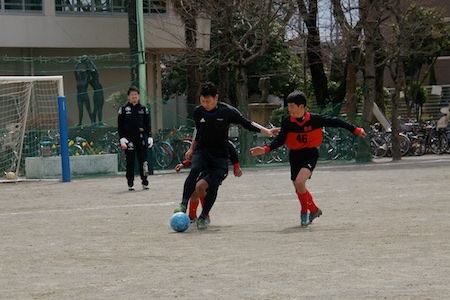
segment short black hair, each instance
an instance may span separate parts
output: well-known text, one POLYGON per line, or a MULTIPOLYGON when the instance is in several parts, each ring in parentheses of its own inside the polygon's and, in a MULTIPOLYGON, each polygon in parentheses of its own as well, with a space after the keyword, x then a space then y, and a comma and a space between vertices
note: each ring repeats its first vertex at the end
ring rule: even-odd
POLYGON ((130 92, 138 92, 136 93, 140 94, 139 88, 138 88, 135 86, 130 86, 127 92, 127 96, 128 94, 129 96, 130 92))
POLYGON ((210 96, 214 97, 219 93, 215 84, 211 82, 206 82, 202 84, 200 90, 200 95, 203 96, 210 96))
POLYGON ((286 101, 286 103, 293 103, 299 106, 299 105, 303 104, 305 107, 307 102, 307 98, 306 95, 302 92, 297 90, 292 92, 287 96, 286 101))

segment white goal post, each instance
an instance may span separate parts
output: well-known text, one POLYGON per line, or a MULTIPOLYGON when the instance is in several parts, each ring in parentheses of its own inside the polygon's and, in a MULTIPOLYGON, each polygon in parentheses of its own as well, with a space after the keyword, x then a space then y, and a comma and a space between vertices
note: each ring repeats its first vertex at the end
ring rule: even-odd
MULTIPOLYGON (((66 104, 64 93, 63 76, 0 76, 0 173, 14 172, 16 176, 24 175, 24 162, 26 156, 40 156, 40 146, 43 140, 47 140, 57 135, 60 141, 68 141, 66 104)), ((70 181, 70 169, 65 170, 69 166, 67 144, 63 142, 58 145, 62 159, 63 181, 70 181)))
POLYGON ((3 82, 33 82, 33 81, 37 82, 42 81, 40 82, 49 81, 53 81, 57 82, 57 88, 58 96, 64 96, 63 76, 59 75, 57 76, 0 76, 0 81, 3 82))

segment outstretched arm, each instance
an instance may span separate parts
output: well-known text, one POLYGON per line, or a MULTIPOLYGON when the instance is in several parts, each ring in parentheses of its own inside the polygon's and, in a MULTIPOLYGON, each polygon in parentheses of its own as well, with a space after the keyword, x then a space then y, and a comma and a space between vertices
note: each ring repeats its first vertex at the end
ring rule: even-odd
POLYGON ((258 132, 266 134, 270 136, 273 136, 272 130, 270 130, 263 126, 253 121, 252 120, 251 125, 259 129, 260 131, 258 132))
POLYGON ((267 146, 257 146, 259 147, 254 147, 250 149, 252 156, 255 156, 262 155, 270 151, 270 148, 267 146))

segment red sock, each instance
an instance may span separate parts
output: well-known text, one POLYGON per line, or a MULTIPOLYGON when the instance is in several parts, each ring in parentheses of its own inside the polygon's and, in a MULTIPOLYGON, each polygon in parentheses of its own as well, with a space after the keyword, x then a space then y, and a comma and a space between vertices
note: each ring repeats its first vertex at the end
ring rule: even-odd
POLYGON ((306 203, 308 210, 309 208, 310 213, 313 213, 317 212, 318 208, 315 204, 313 200, 312 196, 307 189, 305 194, 303 194, 306 198, 306 203))
POLYGON ((305 194, 301 194, 298 192, 296 192, 299 200, 300 202, 301 208, 300 213, 302 214, 306 214, 308 210, 307 204, 306 199, 307 201, 307 196, 306 198, 305 194))
POLYGON ((189 216, 192 220, 193 219, 197 217, 197 210, 199 203, 199 201, 193 202, 195 201, 189 201, 189 216))
POLYGON ((200 196, 199 199, 200 204, 201 202, 202 207, 204 207, 204 201, 206 196, 200 196))

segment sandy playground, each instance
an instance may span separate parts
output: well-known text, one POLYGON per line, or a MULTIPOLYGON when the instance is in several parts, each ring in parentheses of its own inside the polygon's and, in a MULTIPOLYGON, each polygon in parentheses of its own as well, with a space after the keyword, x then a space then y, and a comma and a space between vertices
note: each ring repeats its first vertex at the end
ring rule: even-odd
POLYGON ((309 189, 324 214, 307 228, 299 228, 299 204, 289 180, 288 166, 245 169, 242 178, 229 177, 220 189, 217 201, 211 213, 212 223, 206 231, 200 231, 193 225, 184 233, 175 233, 168 224, 173 209, 178 205, 186 173, 176 174, 172 172, 151 176, 149 190, 128 192, 124 176, 89 179, 74 179, 69 184, 52 181, 8 183, 0 183, 0 299, 324 299, 450 299, 450 155, 406 159, 396 163, 381 161, 371 164, 319 165, 309 183, 309 189))

